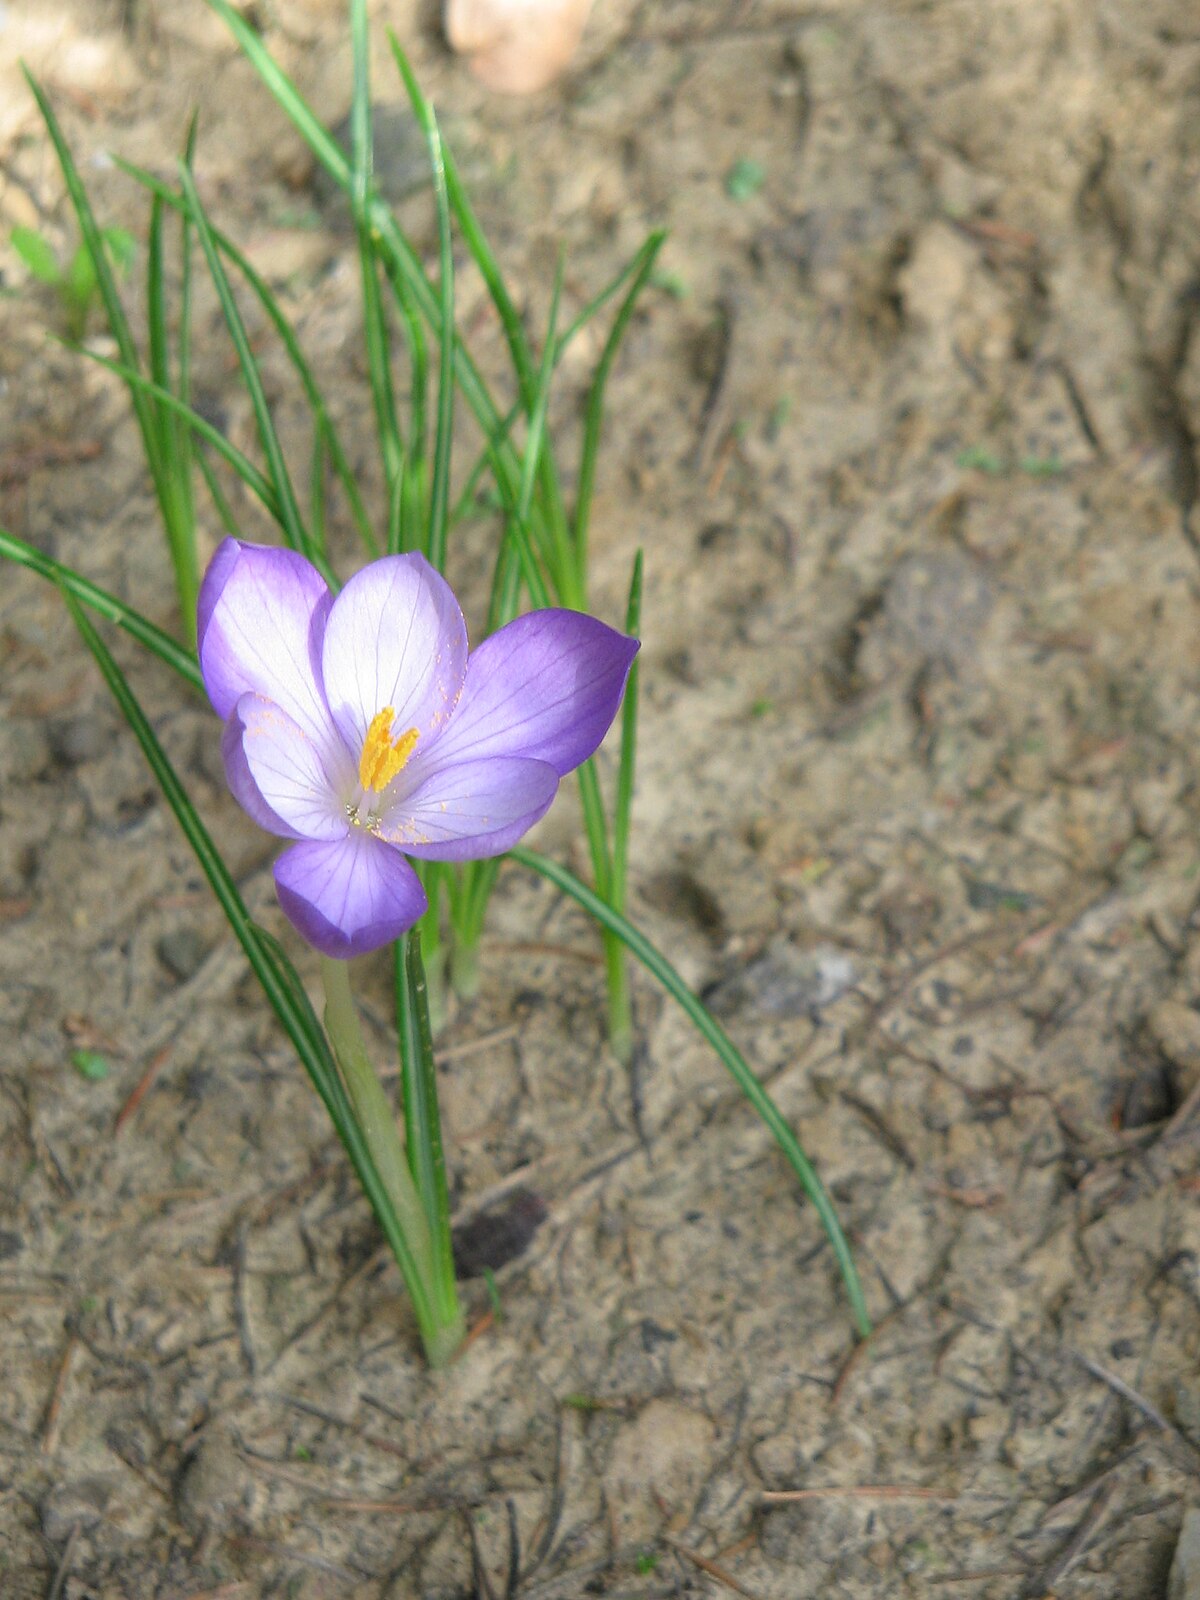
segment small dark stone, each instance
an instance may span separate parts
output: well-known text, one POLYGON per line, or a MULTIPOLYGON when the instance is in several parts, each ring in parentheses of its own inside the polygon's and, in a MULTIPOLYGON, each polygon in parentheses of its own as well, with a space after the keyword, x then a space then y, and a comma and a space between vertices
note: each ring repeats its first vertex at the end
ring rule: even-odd
POLYGON ((719 903, 711 890, 687 870, 668 870, 653 875, 643 886, 643 892, 651 905, 667 914, 693 923, 709 938, 718 939, 724 934, 724 920, 719 903))
POLYGON ((1116 1359, 1126 1359, 1133 1356, 1136 1352, 1135 1342, 1129 1338, 1119 1338, 1110 1344, 1110 1355, 1116 1359))
MULTIPOLYGON (((424 134, 409 106, 399 103, 373 106, 373 179, 381 194, 393 207, 431 184, 430 156, 424 134)), ((460 174, 469 180, 487 172, 489 164, 468 120, 451 114, 438 117, 443 141, 453 149, 460 174)), ((320 165, 313 172, 312 187, 317 203, 349 219, 349 210, 343 193, 320 165)), ((328 130, 349 159, 351 155, 350 116, 349 112, 328 130)))
POLYGON ((190 1101, 199 1101, 204 1097, 214 1079, 216 1073, 210 1068, 195 1062, 184 1075, 182 1090, 184 1097, 190 1101))
POLYGON ((23 1241, 18 1233, 8 1230, 0 1230, 0 1260, 11 1260, 20 1253, 23 1248, 23 1241))
POLYGON ((1127 1086, 1121 1110, 1121 1126, 1127 1130, 1156 1125, 1166 1120, 1176 1108, 1177 1102, 1169 1070, 1164 1062, 1154 1062, 1147 1065, 1127 1086))
POLYGON ((54 722, 49 725, 47 733, 51 751, 56 760, 64 766, 75 767, 97 758, 110 745, 110 730, 103 720, 93 715, 84 715, 54 722))
POLYGON ((679 1335, 673 1331, 664 1328, 650 1318, 644 1318, 641 1324, 640 1333, 643 1349, 648 1353, 652 1353, 659 1345, 675 1343, 678 1339, 679 1335))
POLYGON ((454 1259, 459 1274, 465 1278, 481 1276, 486 1270, 495 1271, 524 1253, 547 1214, 545 1203, 540 1196, 524 1188, 518 1188, 496 1206, 475 1216, 454 1231, 453 1238, 454 1259))
POLYGON ((182 982, 192 977, 200 967, 208 953, 208 944, 193 927, 183 927, 163 935, 157 942, 156 953, 163 966, 177 979, 182 982))

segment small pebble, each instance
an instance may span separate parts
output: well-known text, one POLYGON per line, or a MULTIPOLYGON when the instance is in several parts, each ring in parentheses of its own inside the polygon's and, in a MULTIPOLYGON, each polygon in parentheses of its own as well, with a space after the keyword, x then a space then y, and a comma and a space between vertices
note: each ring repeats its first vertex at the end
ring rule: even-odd
POLYGON ((103 720, 93 715, 83 715, 51 723, 47 731, 52 754, 62 765, 73 767, 82 765, 97 758, 111 743, 111 731, 103 720))
POLYGON ((180 982, 186 981, 195 974, 207 956, 209 948, 207 943, 193 927, 183 927, 163 935, 156 944, 156 953, 163 966, 180 982))

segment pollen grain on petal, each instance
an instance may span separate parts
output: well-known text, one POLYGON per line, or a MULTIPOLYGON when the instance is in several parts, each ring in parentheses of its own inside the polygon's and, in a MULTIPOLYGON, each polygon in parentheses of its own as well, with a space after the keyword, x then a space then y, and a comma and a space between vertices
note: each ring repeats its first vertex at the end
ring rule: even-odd
POLYGON ((359 779, 364 789, 379 793, 403 770, 418 740, 419 734, 417 728, 410 728, 396 739, 392 739, 392 728, 395 717, 394 707, 385 707, 372 718, 364 742, 359 765, 359 779))

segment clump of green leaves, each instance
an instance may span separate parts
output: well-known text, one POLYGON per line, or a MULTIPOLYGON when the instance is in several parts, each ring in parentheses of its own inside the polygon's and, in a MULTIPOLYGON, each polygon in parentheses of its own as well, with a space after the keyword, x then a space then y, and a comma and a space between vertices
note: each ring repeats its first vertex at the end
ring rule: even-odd
MULTIPOLYGON (((100 287, 92 255, 86 243, 82 241, 67 261, 62 262, 44 234, 34 228, 20 226, 13 229, 10 239, 11 245, 35 279, 56 291, 63 312, 65 337, 73 344, 80 343, 85 334, 89 315, 100 294, 100 287)), ((121 275, 128 275, 137 248, 133 236, 121 227, 110 227, 102 231, 101 238, 113 266, 121 275)))

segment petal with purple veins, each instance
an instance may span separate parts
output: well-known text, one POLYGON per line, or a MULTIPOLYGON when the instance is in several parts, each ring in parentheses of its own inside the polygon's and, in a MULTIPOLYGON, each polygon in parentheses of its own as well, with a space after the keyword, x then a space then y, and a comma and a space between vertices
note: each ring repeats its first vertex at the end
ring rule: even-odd
POLYGON ((498 758, 439 765, 421 778, 416 788, 392 804, 380 820, 381 836, 414 857, 435 860, 474 860, 496 855, 511 847, 548 810, 558 787, 558 773, 544 761, 498 758))
POLYGON ((436 758, 440 764, 450 756, 462 759, 497 756, 530 758, 548 763, 563 777, 595 752, 616 714, 638 643, 586 614, 551 608, 519 617, 483 641, 469 658, 463 695, 447 729, 437 743, 436 758))
POLYGON ((272 700, 324 748, 336 737, 321 688, 319 663, 322 633, 331 598, 326 584, 314 567, 295 551, 225 540, 217 551, 205 575, 198 604, 198 651, 205 687, 216 712, 227 720, 242 695, 255 692, 272 700))
POLYGON ((353 577, 334 601, 326 624, 322 655, 323 681, 330 708, 343 737, 354 753, 361 750, 372 719, 386 707, 395 710, 393 728, 397 736, 414 727, 424 740, 444 726, 461 693, 467 657, 466 627, 456 599, 442 576, 419 554, 409 554, 376 560, 353 577))
POLYGON ((354 793, 355 777, 350 757, 339 742, 335 749, 322 751, 308 733, 275 703, 256 693, 241 696, 225 730, 222 746, 230 788, 239 802, 258 825, 285 837, 328 840, 342 838, 349 826, 343 797, 354 793))
POLYGON ((428 905, 417 874, 397 849, 360 830, 352 830, 338 841, 303 841, 286 850, 274 866, 275 879, 281 907, 300 934, 322 954, 345 960, 377 949, 398 937, 417 921, 428 905))

